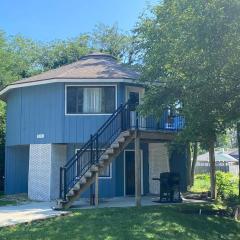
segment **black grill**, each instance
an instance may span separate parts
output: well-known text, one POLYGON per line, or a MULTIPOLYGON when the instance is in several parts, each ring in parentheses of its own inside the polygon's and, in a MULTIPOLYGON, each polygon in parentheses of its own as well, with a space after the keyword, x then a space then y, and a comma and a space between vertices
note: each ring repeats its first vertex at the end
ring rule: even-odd
POLYGON ((157 180, 160 181, 160 197, 159 202, 182 202, 182 200, 180 192, 180 175, 179 173, 169 172, 163 172, 165 173, 160 173, 160 178, 153 178, 153 180, 157 180))

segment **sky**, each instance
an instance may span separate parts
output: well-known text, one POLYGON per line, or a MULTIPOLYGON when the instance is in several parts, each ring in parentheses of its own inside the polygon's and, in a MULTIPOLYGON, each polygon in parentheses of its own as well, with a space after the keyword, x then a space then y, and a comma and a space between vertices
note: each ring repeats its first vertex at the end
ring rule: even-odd
POLYGON ((110 25, 118 23, 120 29, 127 31, 131 30, 133 28, 139 17, 149 4, 153 5, 159 2, 159 0, 76 0, 1 0, 0 9, 0 29, 7 33, 9 35, 21 34, 26 37, 29 37, 35 40, 42 41, 50 41, 56 39, 64 39, 74 37, 82 33, 91 32, 95 25, 99 23, 110 25))

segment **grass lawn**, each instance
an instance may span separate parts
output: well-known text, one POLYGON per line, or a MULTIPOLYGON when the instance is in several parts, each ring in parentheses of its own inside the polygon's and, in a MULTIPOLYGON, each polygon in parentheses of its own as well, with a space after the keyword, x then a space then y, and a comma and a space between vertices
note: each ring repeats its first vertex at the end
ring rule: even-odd
POLYGON ((17 204, 16 203, 16 201, 9 201, 1 200, 0 198, 0 206, 13 205, 17 204))
POLYGON ((9 200, 5 199, 5 197, 1 191, 0 193, 0 206, 11 205, 16 204, 16 201, 12 200, 9 200))
POLYGON ((217 240, 221 239, 228 240, 232 239, 235 240, 240 239, 240 223, 232 221, 230 218, 214 215, 213 207, 207 204, 203 205, 195 204, 189 205, 180 204, 176 205, 171 205, 144 207, 139 209, 135 208, 118 208, 104 209, 76 210, 70 215, 55 218, 31 223, 18 225, 13 227, 9 227, 0 229, 0 240, 9 239, 10 240, 19 239, 35 239, 55 239, 59 240, 64 239, 98 240, 102 239, 111 240, 121 239, 126 240, 139 239, 153 239, 170 240, 174 239, 181 240, 211 240, 217 240), (202 215, 198 215, 200 207, 202 210, 202 215))

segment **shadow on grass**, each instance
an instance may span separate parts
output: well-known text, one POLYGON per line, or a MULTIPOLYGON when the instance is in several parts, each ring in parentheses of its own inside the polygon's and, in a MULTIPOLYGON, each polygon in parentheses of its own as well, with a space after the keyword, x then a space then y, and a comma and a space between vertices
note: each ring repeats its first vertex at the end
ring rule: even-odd
POLYGON ((48 220, 35 222, 30 224, 24 224, 13 227, 0 229, 0 239, 82 239, 80 240, 101 239, 113 240, 122 239, 159 239, 163 240, 165 239, 192 240, 197 239, 212 240, 223 239, 228 240, 235 239, 240 239, 240 224, 230 219, 212 215, 199 215, 197 213, 200 208, 208 211, 213 208, 209 205, 188 205, 181 204, 177 205, 172 205, 156 206, 137 208, 119 208, 103 209, 81 210, 74 210, 71 215, 48 220), (193 210, 193 214, 185 213, 193 210))

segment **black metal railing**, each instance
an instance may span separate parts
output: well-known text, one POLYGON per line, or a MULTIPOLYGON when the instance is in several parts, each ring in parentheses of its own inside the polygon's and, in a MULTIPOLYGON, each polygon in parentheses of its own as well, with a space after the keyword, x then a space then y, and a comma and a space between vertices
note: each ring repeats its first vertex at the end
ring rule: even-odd
POLYGON ((74 156, 69 160, 65 166, 60 168, 60 198, 66 199, 66 195, 72 188, 84 175, 93 165, 98 163, 100 158, 104 153, 107 148, 114 142, 121 132, 128 130, 140 128, 140 129, 153 130, 177 131, 183 128, 184 124, 184 118, 180 116, 170 116, 169 111, 165 111, 161 119, 157 121, 157 120, 152 117, 142 118, 135 110, 136 106, 134 106, 128 102, 123 105, 120 105, 117 109, 109 118, 98 130, 95 134, 90 136, 90 138, 74 156))

